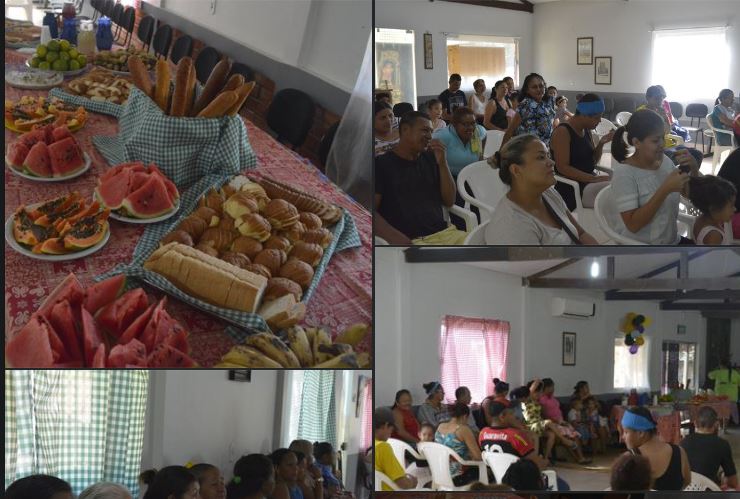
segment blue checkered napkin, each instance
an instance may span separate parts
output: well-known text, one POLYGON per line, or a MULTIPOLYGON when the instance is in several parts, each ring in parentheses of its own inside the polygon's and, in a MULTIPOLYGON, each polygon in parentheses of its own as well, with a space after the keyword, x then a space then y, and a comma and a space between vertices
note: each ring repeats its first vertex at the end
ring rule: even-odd
MULTIPOLYGON (((195 307, 240 327, 257 330, 270 330, 262 317, 256 314, 218 307, 188 295, 176 287, 160 274, 143 269, 143 264, 157 248, 161 239, 174 228, 197 207, 198 199, 212 187, 218 188, 229 180, 231 175, 213 175, 204 176, 195 184, 181 194, 181 207, 178 215, 165 221, 148 226, 135 249, 132 261, 127 265, 120 265, 108 272, 96 277, 97 282, 123 272, 129 277, 143 281, 195 307)), ((307 303, 318 285, 326 269, 333 254, 337 251, 361 245, 359 234, 349 212, 343 209, 343 216, 331 230, 334 236, 331 244, 325 251, 321 261, 315 270, 313 279, 301 300, 307 303)), ((251 333, 228 327, 227 332, 238 341, 243 340, 245 334, 251 333)), ((128 280, 128 287, 137 287, 136 280, 128 280)))
POLYGON ((58 87, 52 89, 49 93, 50 96, 59 98, 65 102, 77 106, 82 106, 86 111, 110 115, 118 119, 123 108, 123 106, 109 102, 94 101, 88 98, 70 94, 58 87))
POLYGON ((137 88, 132 88, 129 98, 121 110, 119 117, 119 134, 114 137, 94 137, 92 141, 110 164, 139 160, 147 164, 153 162, 181 189, 188 187, 209 174, 234 174, 256 168, 257 162, 249 141, 245 124, 239 116, 226 116, 219 118, 187 118, 166 116, 153 101, 137 88))

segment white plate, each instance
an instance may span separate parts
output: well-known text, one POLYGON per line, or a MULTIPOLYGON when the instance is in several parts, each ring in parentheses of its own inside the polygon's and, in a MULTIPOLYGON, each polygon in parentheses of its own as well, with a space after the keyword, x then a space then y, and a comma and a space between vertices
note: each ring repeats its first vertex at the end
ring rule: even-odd
POLYGON ((69 76, 78 75, 86 71, 90 68, 91 64, 88 62, 85 67, 81 68, 77 70, 63 71, 58 71, 51 69, 47 70, 43 70, 36 68, 32 68, 30 65, 31 58, 27 59, 25 65, 33 71, 49 71, 54 72, 60 74, 64 76, 69 76))
POLYGON ((168 219, 175 215, 179 211, 180 205, 180 198, 178 198, 174 208, 169 212, 165 214, 158 217, 145 219, 129 217, 123 216, 118 214, 114 211, 111 211, 109 218, 117 220, 122 222, 134 224, 148 224, 157 223, 168 219))
MULTIPOLYGON (((31 250, 24 247, 15 240, 13 233, 13 220, 15 212, 6 220, 5 227, 5 239, 12 249, 21 254, 30 258, 38 260, 55 262, 72 260, 82 258, 98 251, 108 242, 110 235, 110 225, 102 241, 91 247, 81 251, 60 255, 35 254, 31 250)), ((42 203, 36 203, 27 207, 32 208, 40 205, 42 203)))
POLYGON ((115 75, 126 76, 131 76, 131 72, 119 71, 108 68, 104 66, 95 64, 94 63, 92 64, 96 67, 94 68, 99 68, 109 72, 115 75))
POLYGON ((10 70, 5 72, 5 80, 8 85, 18 88, 33 90, 39 90, 52 88, 61 84, 64 80, 64 76, 60 72, 46 71, 38 71, 10 70), (32 83, 23 81, 23 73, 34 75, 41 75, 46 76, 46 81, 42 83, 43 82, 32 83))
POLYGON ((6 155, 5 161, 6 165, 11 172, 23 178, 34 181, 43 182, 60 182, 75 178, 80 176, 90 169, 91 165, 91 159, 87 153, 83 152, 83 156, 85 160, 85 166, 81 169, 71 175, 64 177, 40 177, 31 175, 17 170, 10 166, 6 155))
MULTIPOLYGON (((36 54, 36 48, 39 43, 39 41, 34 41, 36 42, 30 42, 27 44, 19 44, 16 51, 23 54, 36 54)), ((11 45, 6 45, 9 46, 11 45)))

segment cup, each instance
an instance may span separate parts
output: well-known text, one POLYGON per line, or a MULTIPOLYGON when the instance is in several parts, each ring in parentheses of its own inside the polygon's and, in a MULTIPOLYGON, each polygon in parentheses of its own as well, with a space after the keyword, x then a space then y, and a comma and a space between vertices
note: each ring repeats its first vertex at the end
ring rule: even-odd
POLYGON ((43 44, 47 44, 52 39, 49 26, 45 25, 41 27, 41 32, 40 43, 43 44))

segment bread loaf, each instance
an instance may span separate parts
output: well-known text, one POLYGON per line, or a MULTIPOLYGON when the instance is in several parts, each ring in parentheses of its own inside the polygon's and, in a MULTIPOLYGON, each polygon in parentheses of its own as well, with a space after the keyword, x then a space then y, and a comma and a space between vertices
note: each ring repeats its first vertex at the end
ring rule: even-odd
POLYGON ((164 59, 158 59, 155 67, 156 75, 156 85, 154 89, 154 100, 163 112, 167 113, 169 109, 169 101, 171 89, 171 79, 169 65, 164 59))
POLYGON ((178 62, 176 74, 174 91, 169 115, 180 117, 187 116, 190 112, 192 108, 196 74, 193 64, 192 58, 185 56, 178 62))
MULTIPOLYGON (((224 58, 214 67, 200 95, 193 106, 192 113, 193 116, 199 116, 202 110, 203 110, 214 101, 219 93, 223 88, 227 81, 228 75, 231 69, 231 65, 227 58, 224 58)), ((224 111, 228 110, 228 106, 224 111)), ((231 105, 236 101, 234 100, 231 105)))
POLYGON ((227 91, 220 94, 202 110, 198 112, 197 117, 212 118, 221 117, 225 115, 228 111, 238 100, 238 96, 236 92, 232 91, 227 91))
POLYGON ((242 84, 236 91, 238 97, 236 102, 227 112, 230 116, 234 116, 240 111, 246 100, 252 91, 255 85, 254 81, 242 84))
POLYGON ((153 97, 153 86, 147 69, 144 63, 138 56, 130 56, 128 59, 128 66, 131 73, 134 84, 144 93, 151 98, 153 97))

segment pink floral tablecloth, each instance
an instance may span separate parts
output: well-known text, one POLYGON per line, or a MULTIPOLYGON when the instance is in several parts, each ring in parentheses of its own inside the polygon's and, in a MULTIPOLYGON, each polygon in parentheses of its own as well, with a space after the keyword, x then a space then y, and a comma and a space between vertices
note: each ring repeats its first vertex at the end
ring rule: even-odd
MULTIPOLYGON (((333 333, 357 322, 371 323, 372 314, 372 265, 371 214, 328 180, 308 161, 274 140, 269 134, 245 120, 251 144, 258 158, 258 171, 307 191, 344 207, 352 214, 362 240, 362 246, 335 254, 323 277, 319 288, 309 301, 305 323, 311 325, 326 325, 333 333)), ((93 277, 131 259, 133 251, 144 228, 111 220, 111 236, 106 246, 94 254, 82 259, 56 263, 38 261, 20 255, 5 244, 5 298, 6 332, 24 325, 43 299, 69 272, 74 272, 84 284, 91 284, 93 277)), ((92 169, 80 177, 66 182, 52 183, 33 182, 17 176, 5 168, 5 220, 20 206, 59 196, 74 190, 91 196, 98 177, 109 165, 91 143, 92 136, 117 134, 119 125, 111 116, 89 113, 89 118, 84 128, 75 133, 75 137, 92 159, 92 169)), ((202 366, 210 366, 234 345, 234 340, 224 332, 225 323, 171 298, 167 309, 191 331, 190 339, 193 356, 202 366)), ((5 99, 15 100, 24 95, 44 95, 48 92, 20 90, 5 84, 5 99)), ((23 63, 27 56, 6 48, 5 63, 23 63)), ((367 338, 357 350, 364 351, 371 349, 373 339, 367 338)), ((19 135, 6 129, 5 146, 19 135)), ((150 295, 161 296, 154 289, 146 288, 150 295)))
MULTIPOLYGON (((669 411, 662 408, 649 408, 657 424, 657 432, 664 442, 674 444, 678 444, 681 439, 680 429, 681 423, 680 411, 671 410, 669 411)), ((613 426, 618 429, 620 436, 620 441, 622 441, 623 431, 621 424, 621 420, 625 410, 624 406, 614 405, 611 410, 610 419, 613 426)))

